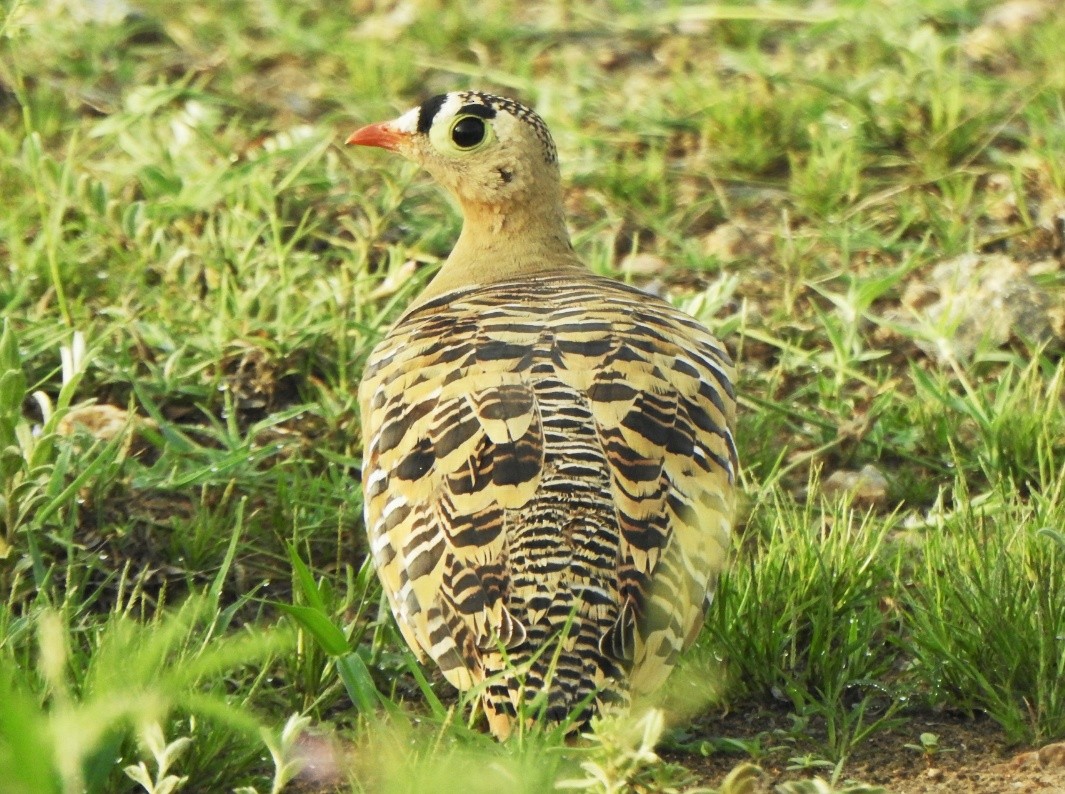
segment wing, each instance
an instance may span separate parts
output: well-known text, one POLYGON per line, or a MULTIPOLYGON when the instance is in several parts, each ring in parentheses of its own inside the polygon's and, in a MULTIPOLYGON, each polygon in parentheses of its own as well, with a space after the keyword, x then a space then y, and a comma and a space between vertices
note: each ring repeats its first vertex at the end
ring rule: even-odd
POLYGON ((621 284, 599 283, 595 318, 569 330, 559 369, 586 391, 609 466, 612 498, 620 541, 617 579, 620 607, 618 619, 601 640, 602 650, 630 667, 630 686, 636 693, 648 693, 662 684, 679 655, 698 633, 718 574, 724 567, 734 506, 733 486, 738 463, 732 432, 735 418, 732 363, 716 339, 698 322, 669 305, 621 284))
POLYGON ((524 628, 504 603, 509 586, 505 511, 520 509, 537 491, 542 474, 545 441, 533 396, 514 361, 531 348, 537 336, 489 335, 473 317, 457 311, 402 321, 372 354, 360 391, 365 440, 363 477, 367 528, 377 569, 403 635, 417 655, 433 657, 452 684, 465 690, 484 677, 481 650, 523 642, 524 628))
POLYGON ((567 650, 574 658, 567 700, 577 699, 621 666, 631 668, 634 688, 647 692, 663 679, 702 618, 704 599, 724 561, 736 463, 732 436, 731 364, 716 342, 696 321, 642 292, 591 276, 581 279, 540 279, 451 294, 422 306, 404 318, 373 352, 360 390, 365 442, 363 477, 370 548, 401 632, 417 654, 432 657, 452 683, 465 690, 496 668, 499 644, 512 649, 538 645, 569 619, 580 624, 567 650))

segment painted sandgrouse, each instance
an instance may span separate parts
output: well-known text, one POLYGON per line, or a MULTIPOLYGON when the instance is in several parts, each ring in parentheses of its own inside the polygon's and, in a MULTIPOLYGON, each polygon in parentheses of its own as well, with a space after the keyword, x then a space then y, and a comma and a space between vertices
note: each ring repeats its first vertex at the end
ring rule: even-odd
POLYGON ((457 92, 434 97, 394 120, 363 127, 347 143, 390 149, 420 164, 458 199, 465 220, 457 244, 438 274, 373 350, 358 394, 363 420, 365 517, 373 559, 402 634, 419 658, 431 657, 461 691, 480 686, 491 731, 501 739, 510 734, 516 714, 583 723, 595 711, 661 686, 681 651, 696 637, 727 549, 738 459, 731 430, 735 413, 731 361, 721 344, 698 322, 653 295, 590 273, 574 253, 565 224, 556 148, 539 115, 515 101, 479 92, 457 92))

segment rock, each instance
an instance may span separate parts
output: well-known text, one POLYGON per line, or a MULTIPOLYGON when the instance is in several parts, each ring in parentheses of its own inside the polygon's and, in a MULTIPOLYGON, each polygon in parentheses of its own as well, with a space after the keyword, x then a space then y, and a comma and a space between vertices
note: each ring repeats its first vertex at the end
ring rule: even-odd
POLYGON ((75 406, 62 416, 56 426, 56 432, 62 436, 71 436, 79 431, 88 432, 94 439, 106 442, 111 440, 129 428, 135 430, 139 423, 146 422, 136 415, 132 416, 124 409, 107 404, 75 406))
POLYGON ((1012 759, 1012 765, 1017 768, 1065 769, 1065 742, 1059 742, 1047 745, 1038 750, 1022 753, 1012 759))
POLYGON ((1045 767, 1054 767, 1065 768, 1065 742, 1059 742, 1042 747, 1038 752, 1038 757, 1041 764, 1045 767))
POLYGON ((706 254, 714 256, 723 262, 729 262, 738 258, 743 242, 748 235, 736 224, 731 222, 726 222, 720 224, 702 238, 702 248, 706 254))
POLYGON ((989 60, 1004 52, 1011 40, 1019 37, 1051 11, 1053 4, 1047 0, 1010 0, 988 10, 979 26, 966 35, 962 41, 962 51, 968 57, 974 60, 989 60))
POLYGON ((821 483, 821 491, 825 496, 832 497, 842 494, 850 494, 854 502, 869 505, 878 505, 884 503, 887 499, 889 483, 887 479, 875 466, 868 464, 859 471, 845 470, 837 470, 821 483))
POLYGON ((1065 304, 1065 294, 1060 290, 1047 289, 1032 278, 1040 263, 1025 265, 1003 255, 966 254, 940 263, 934 267, 926 281, 909 283, 903 293, 903 310, 895 319, 913 330, 917 345, 931 355, 944 360, 969 358, 981 348, 999 348, 1015 338, 1035 343, 1061 343, 1057 318, 1065 304))
POLYGON ((635 253, 624 257, 620 262, 619 269, 624 275, 646 277, 659 275, 667 268, 668 264, 665 259, 655 254, 647 253, 635 253))

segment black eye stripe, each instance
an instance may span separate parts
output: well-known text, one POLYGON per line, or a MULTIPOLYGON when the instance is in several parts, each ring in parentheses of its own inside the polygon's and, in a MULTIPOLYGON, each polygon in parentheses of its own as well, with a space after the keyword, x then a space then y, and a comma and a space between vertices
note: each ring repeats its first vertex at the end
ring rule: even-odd
MULTIPOLYGON (((424 101, 419 107, 417 131, 424 134, 428 133, 436 116, 448 98, 448 94, 439 94, 424 101)), ((456 115, 470 115, 479 117, 483 119, 493 119, 497 114, 496 109, 487 105, 479 103, 471 103, 463 106, 456 115)))
POLYGON ((448 94, 440 94, 426 100, 421 104, 419 108, 417 128, 417 133, 427 134, 431 128, 433 120, 447 99, 448 94))

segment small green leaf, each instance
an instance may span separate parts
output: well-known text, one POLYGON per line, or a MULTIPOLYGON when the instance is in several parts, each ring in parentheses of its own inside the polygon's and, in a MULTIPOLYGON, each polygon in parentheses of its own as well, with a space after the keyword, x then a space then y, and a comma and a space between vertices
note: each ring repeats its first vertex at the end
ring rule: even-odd
POLYGON ((1045 537, 1057 543, 1065 551, 1065 535, 1061 532, 1048 527, 1043 527, 1036 532, 1037 536, 1045 537))
POLYGON ((297 550, 294 545, 288 543, 288 550, 293 569, 298 582, 300 591, 311 607, 325 614, 327 613, 326 607, 320 591, 308 566, 302 561, 297 550))
POLYGON ((147 224, 145 208, 145 203, 142 201, 134 201, 127 205, 123 213, 121 224, 123 232, 129 239, 138 239, 142 230, 147 224))
POLYGON ((20 410, 22 402, 25 396, 26 384, 25 378, 21 369, 16 367, 12 368, 4 367, 0 372, 0 412, 15 414, 20 410))
POLYGON ((378 690, 364 661, 358 653, 353 652, 345 655, 337 660, 338 673, 352 701, 362 713, 369 715, 373 714, 376 708, 380 707, 390 712, 395 711, 395 706, 386 698, 378 690))
MULTIPOLYGON (((11 478, 25 467, 25 462, 20 447, 13 445, 9 445, 0 450, 0 482, 8 483, 11 478)), ((2 423, 0 423, 0 441, 3 441, 2 434, 2 423)))
POLYGON ((350 652, 350 647, 344 634, 323 612, 315 608, 274 602, 275 606, 283 611, 295 620, 299 625, 313 636, 327 653, 333 656, 338 656, 350 652))
POLYGON ((106 185, 102 182, 96 180, 92 180, 88 187, 88 198, 95 211, 98 215, 104 216, 107 210, 108 194, 106 185))

